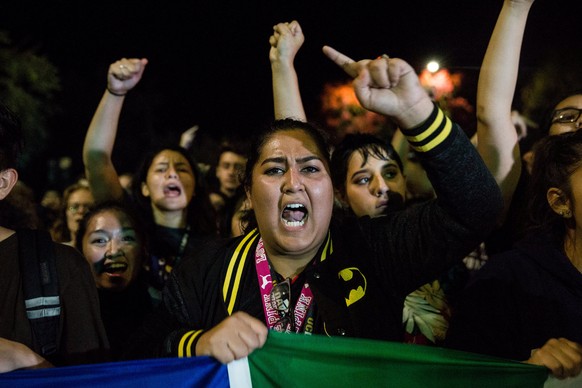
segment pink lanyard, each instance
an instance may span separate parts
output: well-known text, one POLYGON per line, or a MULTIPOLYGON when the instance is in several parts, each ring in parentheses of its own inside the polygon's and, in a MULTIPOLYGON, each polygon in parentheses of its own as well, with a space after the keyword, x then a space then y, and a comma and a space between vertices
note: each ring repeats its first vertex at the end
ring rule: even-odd
MULTIPOLYGON (((266 254, 262 238, 260 238, 256 249, 255 256, 256 271, 260 288, 262 301, 267 325, 269 329, 274 329, 278 331, 291 332, 291 323, 284 328, 282 326, 279 313, 272 305, 270 297, 271 291, 273 287, 272 272, 266 254)), ((304 283, 300 296, 295 305, 293 316, 295 325, 295 331, 299 333, 306 319, 310 312, 310 308, 313 300, 313 294, 308 283, 304 283)))

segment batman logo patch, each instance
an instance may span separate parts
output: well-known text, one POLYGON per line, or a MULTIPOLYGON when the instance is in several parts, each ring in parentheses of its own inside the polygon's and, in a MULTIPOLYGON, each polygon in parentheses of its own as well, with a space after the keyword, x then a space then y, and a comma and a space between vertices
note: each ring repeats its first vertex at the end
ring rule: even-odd
POLYGON ((367 282, 366 278, 358 268, 354 267, 342 269, 338 274, 339 278, 346 282, 347 287, 349 290, 347 297, 345 297, 346 304, 349 308, 349 306, 363 298, 366 292, 367 286, 367 282))

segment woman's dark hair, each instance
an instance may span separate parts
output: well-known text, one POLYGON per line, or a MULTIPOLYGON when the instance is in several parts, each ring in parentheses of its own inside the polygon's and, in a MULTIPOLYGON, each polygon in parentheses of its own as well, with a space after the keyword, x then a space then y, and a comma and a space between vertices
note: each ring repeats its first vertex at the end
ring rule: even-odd
POLYGON ((541 128, 541 133, 543 137, 549 134, 549 131, 552 124, 552 119, 557 105, 562 101, 572 96, 578 95, 582 95, 582 88, 576 89, 568 92, 559 96, 545 111, 543 117, 543 122, 541 128))
MULTIPOLYGON (((567 198, 572 199, 572 188, 570 180, 571 175, 582 165, 582 130, 543 138, 537 143, 534 149, 534 160, 529 188, 529 199, 530 228, 542 228, 547 229, 554 233, 557 238, 564 238, 565 224, 564 219, 553 211, 547 200, 547 193, 550 188, 557 188, 564 192, 567 198)), ((572 204, 576 206, 582 206, 582 204, 572 204)))
POLYGON ((11 111, 7 106, 0 102, 0 171, 10 168, 15 168, 17 164, 18 158, 23 148, 24 142, 20 121, 16 114, 11 111))
POLYGON ((145 259, 148 249, 147 245, 148 241, 146 237, 144 226, 138 214, 137 215, 132 207, 117 201, 105 201, 100 203, 83 217, 79 224, 79 229, 77 235, 76 234, 75 247, 81 252, 83 252, 83 238, 87 230, 88 224, 93 218, 101 213, 108 211, 112 211, 124 215, 130 222, 135 231, 137 239, 142 248, 141 256, 142 260, 145 259))
POLYGON ((208 191, 205 180, 196 162, 183 147, 169 146, 147 153, 134 175, 132 182, 132 196, 144 220, 151 228, 155 224, 151 207, 150 198, 143 195, 141 189, 141 184, 146 181, 147 177, 148 171, 155 157, 165 150, 177 152, 187 160, 193 172, 195 181, 195 194, 187 206, 187 224, 191 227, 193 231, 203 235, 216 235, 216 224, 214 211, 208 195, 208 191))
POLYGON ((330 170, 334 188, 345 195, 346 183, 345 185, 349 162, 351 157, 355 152, 359 152, 363 158, 364 165, 370 156, 384 161, 393 160, 396 162, 401 172, 403 173, 403 165, 399 155, 390 144, 373 135, 360 133, 347 134, 341 142, 337 146, 333 152, 331 158, 330 170))
MULTIPOLYGON (((314 142, 318 150, 322 155, 324 164, 328 167, 330 164, 330 152, 327 135, 321 129, 310 123, 309 123, 288 118, 275 121, 261 131, 254 139, 250 147, 243 179, 243 186, 246 191, 251 191, 253 169, 261 153, 262 149, 268 140, 273 136, 281 132, 300 130, 307 134, 314 142)), ((246 225, 245 229, 245 233, 253 229, 257 226, 254 211, 250 208, 241 218, 242 223, 246 225)))

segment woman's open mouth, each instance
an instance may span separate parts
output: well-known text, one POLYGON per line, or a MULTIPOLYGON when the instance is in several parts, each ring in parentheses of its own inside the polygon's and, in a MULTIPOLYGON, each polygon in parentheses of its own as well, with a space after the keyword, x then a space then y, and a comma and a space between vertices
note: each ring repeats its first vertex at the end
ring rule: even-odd
POLYGON ((112 261, 106 264, 105 264, 103 268, 103 272, 112 275, 120 274, 124 273, 127 269, 128 267, 127 263, 123 262, 120 262, 112 261))
POLYGON ((178 185, 171 184, 166 186, 165 185, 163 192, 165 196, 174 197, 179 197, 182 191, 181 187, 178 185))
POLYGON ((281 216, 282 221, 285 226, 294 227, 299 227, 304 225, 307 218, 308 214, 307 210, 304 205, 300 204, 288 204, 284 209, 281 216))

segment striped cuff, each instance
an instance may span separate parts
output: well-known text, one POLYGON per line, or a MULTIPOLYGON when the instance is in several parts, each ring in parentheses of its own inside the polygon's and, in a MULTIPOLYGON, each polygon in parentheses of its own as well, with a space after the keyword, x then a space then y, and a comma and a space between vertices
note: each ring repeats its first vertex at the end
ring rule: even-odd
POLYGON ((428 156, 432 154, 436 154, 451 141, 454 136, 450 136, 455 132, 452 131, 453 123, 435 103, 434 108, 428 119, 422 124, 415 128, 402 131, 411 145, 412 149, 418 153, 428 156))
POLYGON ((197 343, 201 336, 204 330, 192 330, 194 331, 189 331, 184 334, 180 339, 178 345, 177 353, 178 357, 191 357, 196 356, 195 348, 197 343))

